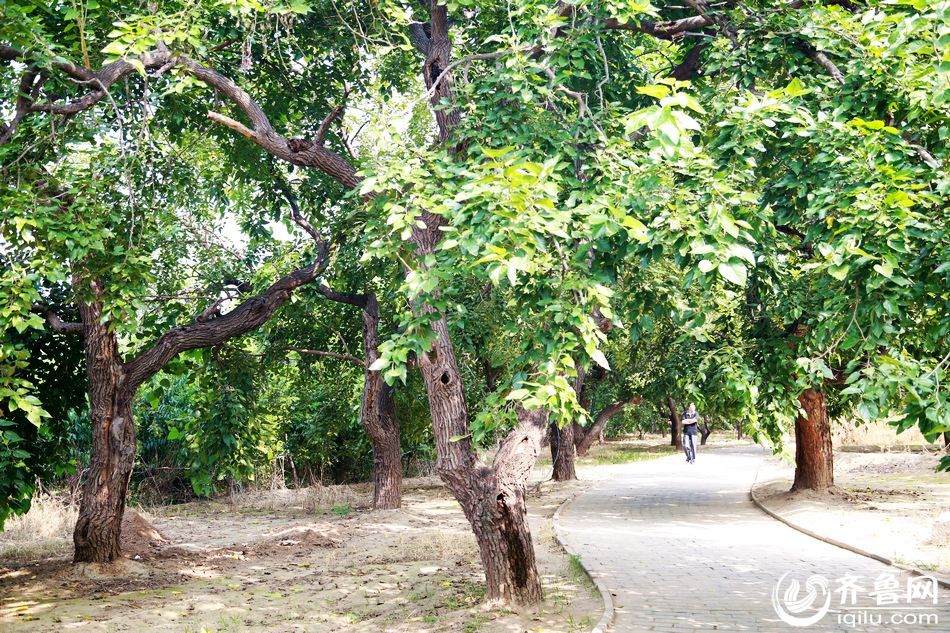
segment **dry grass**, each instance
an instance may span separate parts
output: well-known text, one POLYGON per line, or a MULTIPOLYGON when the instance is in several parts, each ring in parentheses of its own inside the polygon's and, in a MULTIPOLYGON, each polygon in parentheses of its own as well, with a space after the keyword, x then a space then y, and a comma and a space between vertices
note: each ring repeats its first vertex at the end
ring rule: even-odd
POLYGON ((844 421, 832 424, 834 447, 864 447, 871 446, 895 449, 902 447, 925 446, 930 445, 917 428, 911 428, 902 433, 898 434, 895 428, 883 420, 858 425, 853 421, 844 421))
POLYGON ((371 504, 372 496, 347 485, 326 486, 319 484, 309 487, 297 489, 280 489, 272 491, 257 491, 244 493, 234 496, 233 501, 238 506, 270 511, 292 508, 299 508, 308 513, 324 512, 343 507, 363 507, 371 504))
POLYGON ((17 561, 32 560, 67 554, 71 545, 71 535, 78 516, 78 508, 61 499, 51 495, 42 495, 34 498, 29 511, 25 514, 8 520, 0 534, 0 559, 17 561))

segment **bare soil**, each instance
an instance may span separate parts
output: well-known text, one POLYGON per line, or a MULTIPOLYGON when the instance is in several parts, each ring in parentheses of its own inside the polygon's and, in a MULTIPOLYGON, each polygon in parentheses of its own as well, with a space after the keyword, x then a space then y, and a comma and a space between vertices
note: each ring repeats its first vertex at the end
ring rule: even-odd
POLYGON ((0 630, 5 632, 100 631, 216 632, 233 631, 383 631, 392 632, 463 631, 588 631, 600 617, 601 601, 589 582, 554 541, 551 517, 558 504, 585 484, 532 484, 529 505, 539 566, 545 589, 545 601, 539 610, 517 612, 484 606, 484 583, 474 539, 457 503, 435 479, 409 480, 402 510, 369 512, 369 490, 364 485, 333 496, 334 506, 316 507, 312 490, 262 492, 234 499, 234 503, 199 502, 128 513, 126 517, 123 544, 127 557, 110 565, 72 565, 65 555, 29 561, 0 559, 0 630))
POLYGON ((835 455, 835 487, 827 492, 800 491, 789 492, 793 474, 791 467, 783 466, 761 472, 755 494, 766 507, 804 528, 890 559, 950 578, 950 547, 932 542, 934 523, 941 514, 950 511, 950 474, 934 472, 940 456, 932 452, 840 452, 835 455))

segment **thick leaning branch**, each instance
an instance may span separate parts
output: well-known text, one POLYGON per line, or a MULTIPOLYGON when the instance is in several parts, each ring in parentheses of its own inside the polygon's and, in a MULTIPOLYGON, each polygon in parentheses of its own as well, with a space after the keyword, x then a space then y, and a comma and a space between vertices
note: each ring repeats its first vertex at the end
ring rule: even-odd
MULTIPOLYGON (((173 66, 205 83, 237 107, 249 121, 249 126, 223 114, 208 111, 209 119, 236 131, 257 144, 275 157, 295 165, 316 168, 331 176, 348 189, 356 188, 360 180, 353 165, 337 153, 324 147, 322 136, 313 140, 287 138, 277 133, 261 107, 249 94, 230 78, 186 56, 174 55, 161 43, 156 49, 130 59, 140 62, 146 70, 164 72, 173 66)), ((96 72, 92 72, 65 61, 58 61, 53 65, 79 84, 93 86, 92 90, 84 95, 66 103, 31 103, 29 111, 65 115, 72 115, 91 108, 105 97, 109 88, 118 80, 136 71, 136 65, 124 59, 106 65, 96 72)), ((31 54, 3 44, 0 48, 0 60, 31 61, 31 54)))
POLYGON ((58 333, 83 335, 83 324, 80 322, 64 322, 61 317, 52 310, 43 305, 35 304, 32 307, 32 311, 42 315, 53 330, 58 333))
POLYGON ((281 305, 285 303, 297 288, 314 280, 322 273, 327 259, 327 250, 324 246, 316 261, 308 266, 296 270, 274 283, 264 292, 243 302, 235 309, 217 318, 176 327, 163 334, 155 343, 126 364, 125 373, 129 384, 134 388, 146 381, 177 355, 185 351, 218 345, 228 340, 256 329, 265 323, 281 305))
POLYGON ((640 404, 642 400, 641 396, 636 396, 626 399, 613 402, 604 407, 596 416, 591 426, 584 430, 584 435, 576 445, 576 450, 578 455, 585 455, 593 444, 600 436, 610 419, 620 413, 628 406, 640 404))

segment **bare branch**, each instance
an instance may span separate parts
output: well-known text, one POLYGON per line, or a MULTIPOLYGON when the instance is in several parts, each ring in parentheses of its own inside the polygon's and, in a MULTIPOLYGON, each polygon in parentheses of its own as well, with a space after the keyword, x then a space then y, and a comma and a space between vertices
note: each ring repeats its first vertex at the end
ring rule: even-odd
POLYGON ((796 40, 796 46, 807 56, 814 61, 820 66, 840 85, 845 84, 845 77, 838 67, 828 58, 826 54, 816 48, 808 42, 801 40, 796 40))
POLYGON ((32 311, 42 315, 50 326, 52 330, 58 333, 83 335, 83 324, 78 322, 66 322, 50 308, 39 304, 32 304, 32 311))
POLYGON ((308 349, 309 348, 287 347, 288 350, 297 352, 302 354, 313 355, 338 359, 352 362, 365 367, 365 364, 363 360, 351 354, 345 354, 327 351, 308 349))
POLYGON ((325 135, 334 119, 336 119, 344 109, 344 105, 340 105, 333 108, 321 123, 317 131, 315 138, 315 143, 319 145, 323 144, 325 135))

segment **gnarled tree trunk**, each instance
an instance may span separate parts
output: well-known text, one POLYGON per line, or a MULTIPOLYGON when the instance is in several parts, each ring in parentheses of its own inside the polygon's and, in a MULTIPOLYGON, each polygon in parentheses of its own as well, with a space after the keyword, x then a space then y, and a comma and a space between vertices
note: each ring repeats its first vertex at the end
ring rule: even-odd
POLYGON ((121 556, 120 536, 127 491, 135 457, 135 428, 131 408, 134 391, 129 389, 119 355, 116 337, 109 327, 101 323, 101 303, 80 303, 80 310, 85 328, 84 340, 92 430, 92 449, 88 473, 83 485, 79 514, 74 530, 74 561, 103 563, 115 560, 121 556))
POLYGON ((575 464, 575 442, 574 438, 575 428, 573 423, 566 424, 561 429, 553 422, 549 428, 550 447, 553 468, 552 479, 556 481, 567 481, 577 479, 575 464))
POLYGON ((792 490, 824 490, 833 486, 833 456, 831 431, 824 393, 818 390, 806 389, 799 397, 799 404, 805 415, 798 415, 795 424, 796 450, 796 468, 792 490))
MULTIPOLYGON (((431 324, 437 337, 433 348, 418 358, 429 401, 437 452, 436 470, 462 508, 475 534, 486 576, 486 598, 489 603, 536 605, 542 597, 530 532, 526 518, 524 499, 525 482, 540 453, 542 439, 548 427, 548 412, 518 410, 519 425, 506 436, 491 466, 482 463, 474 453, 468 428, 468 414, 459 370, 445 319, 441 316, 431 324)), ((431 308, 424 306, 421 311, 430 312, 431 308)))
POLYGON ((602 435, 607 424, 612 417, 622 412, 626 406, 638 404, 643 400, 639 397, 634 397, 626 400, 617 401, 611 403, 606 406, 598 413, 590 427, 584 430, 579 441, 576 442, 576 450, 578 455, 582 456, 587 454, 594 442, 598 440, 602 435))
POLYGON ((368 369, 379 358, 379 346, 378 329, 379 317, 378 302, 373 294, 364 296, 363 327, 365 360, 363 397, 361 411, 361 422, 372 442, 374 469, 374 494, 373 505, 375 509, 393 509, 401 507, 402 479, 402 468, 399 421, 396 412, 392 389, 383 379, 381 372, 368 369))
POLYGON ((488 602, 530 605, 539 603, 542 597, 541 586, 525 506, 525 482, 540 453, 540 444, 549 420, 549 412, 538 410, 525 410, 519 406, 517 412, 519 424, 504 440, 496 455, 492 468, 479 463, 472 474, 470 493, 459 491, 456 495, 473 527, 486 575, 488 602))
POLYGON ((674 446, 678 450, 683 450, 682 433, 682 423, 674 401, 672 396, 667 396, 667 405, 669 412, 669 417, 671 425, 671 446, 674 446))
POLYGON ((139 386, 158 372, 174 357, 184 351, 217 345, 257 328, 271 317, 278 307, 287 301, 295 289, 315 279, 323 269, 328 252, 322 241, 318 239, 319 257, 313 264, 295 271, 274 283, 264 292, 243 302, 227 314, 170 329, 133 359, 125 362, 119 353, 117 339, 111 321, 103 322, 102 285, 98 280, 87 280, 75 275, 73 283, 82 292, 91 290, 94 300, 78 302, 82 324, 65 324, 55 316, 47 315, 47 322, 57 331, 83 333, 86 358, 92 432, 92 450, 88 475, 83 487, 78 519, 73 533, 75 562, 110 562, 121 556, 121 526, 136 449, 132 403, 139 386))

